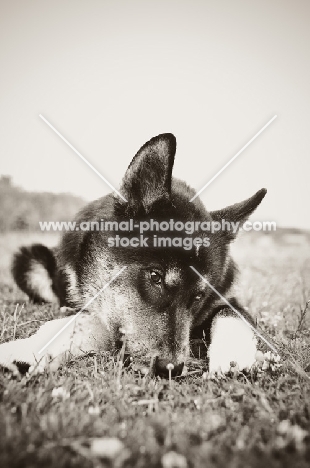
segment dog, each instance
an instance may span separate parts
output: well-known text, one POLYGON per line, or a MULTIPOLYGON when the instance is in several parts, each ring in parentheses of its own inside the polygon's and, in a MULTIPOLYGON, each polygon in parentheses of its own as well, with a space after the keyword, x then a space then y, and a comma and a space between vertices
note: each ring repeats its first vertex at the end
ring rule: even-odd
POLYGON ((191 339, 203 337, 208 348, 207 359, 210 372, 228 372, 233 361, 242 369, 249 368, 255 361, 257 346, 252 319, 230 293, 238 269, 229 253, 229 246, 237 234, 231 230, 222 230, 211 233, 201 229, 203 222, 217 222, 244 223, 266 195, 266 189, 261 189, 249 199, 217 211, 208 212, 198 197, 191 201, 196 192, 184 182, 171 177, 176 149, 176 138, 170 133, 156 136, 142 146, 134 157, 125 174, 118 194, 112 193, 91 203, 79 212, 75 219, 76 224, 109 221, 111 228, 97 231, 77 229, 65 232, 59 246, 53 250, 39 244, 21 248, 14 258, 12 272, 18 286, 35 302, 58 302, 59 306, 78 313, 47 322, 31 337, 0 344, 0 365, 15 371, 23 366, 41 371, 49 364, 56 368, 70 355, 76 356, 91 352, 117 352, 125 344, 126 352, 137 362, 147 366, 151 373, 164 377, 170 372, 173 376, 180 375, 189 356, 191 339), (137 237, 137 229, 114 232, 112 224, 131 221, 135 223, 163 223, 169 229, 164 233, 165 243, 160 248, 157 244, 159 233, 147 231, 147 240, 137 237), (172 231, 170 221, 193 222, 199 231, 190 233, 172 231), (177 235, 178 241, 172 245, 167 242, 177 235), (232 310, 223 300, 224 296, 232 306, 232 310), (204 278, 214 287, 213 291, 204 278), (233 309, 238 309, 241 317, 233 309), (248 326, 242 318, 253 326, 248 326))

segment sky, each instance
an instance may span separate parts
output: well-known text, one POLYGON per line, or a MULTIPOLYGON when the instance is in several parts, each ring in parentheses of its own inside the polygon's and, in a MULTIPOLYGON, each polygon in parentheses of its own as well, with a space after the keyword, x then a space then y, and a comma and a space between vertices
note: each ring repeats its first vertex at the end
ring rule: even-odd
POLYGON ((110 189, 39 117, 39 113, 50 121, 91 164, 117 188, 133 156, 146 141, 159 133, 170 132, 178 138, 174 175, 199 190, 276 114, 276 119, 239 157, 202 192, 201 198, 209 210, 217 209, 245 199, 262 187, 267 188, 268 194, 251 219, 277 221, 277 225, 310 228, 309 202, 310 188, 310 54, 310 2, 306 0, 224 0, 129 0, 84 0, 43 2, 35 0, 0 0, 0 129, 0 174, 11 175, 17 185, 32 191, 70 192, 91 200, 109 193, 110 189))

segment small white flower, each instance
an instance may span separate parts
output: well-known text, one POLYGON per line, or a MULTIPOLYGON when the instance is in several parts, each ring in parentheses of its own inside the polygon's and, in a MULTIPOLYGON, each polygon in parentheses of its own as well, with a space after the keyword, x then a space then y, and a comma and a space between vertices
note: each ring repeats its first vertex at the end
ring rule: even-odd
POLYGON ((187 468, 187 462, 186 458, 182 455, 174 451, 170 451, 163 455, 161 460, 163 468, 187 468))
POLYGON ((61 386, 59 387, 57 387, 53 388, 52 393, 52 397, 56 399, 56 398, 65 400, 66 399, 70 398, 70 392, 65 389, 61 386))
POLYGON ((94 406, 90 406, 88 409, 88 413, 91 415, 99 415, 100 413, 100 408, 98 406, 92 407, 94 406))
POLYGON ((277 354, 272 353, 271 351, 267 351, 263 356, 264 358, 263 362, 261 359, 262 365, 261 369, 264 371, 267 370, 272 370, 270 371, 275 372, 278 368, 282 367, 282 364, 280 363, 281 357, 277 354))
POLYGON ((266 361, 270 361, 271 359, 271 355, 272 357, 271 351, 268 351, 264 353, 264 356, 266 361))
POLYGON ((127 457, 129 452, 126 449, 122 441, 117 438, 111 437, 112 438, 106 437, 100 438, 95 438, 91 440, 90 450, 93 455, 99 458, 104 458, 113 462, 117 465, 121 465, 121 460, 125 460, 127 457), (120 463, 115 463, 118 461, 120 463))
POLYGON ((290 420, 283 420, 278 424, 277 431, 278 435, 276 439, 275 444, 277 448, 282 449, 286 446, 291 443, 295 446, 296 449, 300 451, 304 449, 305 445, 304 443, 307 436, 308 432, 303 429, 299 426, 295 424, 291 424, 290 420))

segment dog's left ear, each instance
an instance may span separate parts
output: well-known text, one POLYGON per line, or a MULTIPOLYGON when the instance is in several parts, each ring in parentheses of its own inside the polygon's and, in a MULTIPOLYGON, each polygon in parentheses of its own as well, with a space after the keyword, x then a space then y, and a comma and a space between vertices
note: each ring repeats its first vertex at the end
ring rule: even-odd
MULTIPOLYGON (((238 222, 240 228, 242 225, 255 210, 265 196, 267 192, 267 190, 263 188, 256 193, 251 197, 239 203, 232 205, 220 210, 216 211, 210 212, 211 216, 214 221, 218 221, 222 223, 222 219, 230 223, 234 223, 238 222)), ((237 232, 234 233, 231 226, 230 230, 225 229, 222 233, 231 240, 235 238, 237 234, 237 232)))
POLYGON ((176 149, 176 140, 173 134, 167 133, 156 136, 143 145, 133 159, 124 176, 120 190, 128 202, 122 204, 126 211, 132 215, 141 214, 147 214, 151 211, 155 204, 170 202, 172 171, 176 149))

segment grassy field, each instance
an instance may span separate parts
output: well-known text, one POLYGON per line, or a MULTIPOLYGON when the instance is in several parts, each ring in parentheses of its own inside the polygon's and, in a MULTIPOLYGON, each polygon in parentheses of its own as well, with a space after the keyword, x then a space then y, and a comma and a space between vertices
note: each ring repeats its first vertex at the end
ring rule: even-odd
MULTIPOLYGON (((229 376, 224 380, 209 380, 206 374, 204 361, 193 361, 189 374, 172 382, 135 375, 132 370, 124 370, 117 363, 117 358, 96 355, 84 357, 71 362, 56 372, 38 376, 26 376, 15 378, 4 370, 0 370, 0 467, 75 467, 124 466, 177 468, 194 467, 308 467, 310 463, 310 381, 301 376, 283 359, 279 368, 272 366, 259 372, 229 376)), ((310 376, 310 311, 306 309, 306 303, 310 298, 310 237, 306 234, 282 232, 275 235, 244 235, 233 247, 233 253, 239 264, 241 272, 237 288, 238 295, 257 319, 259 324, 279 346, 293 357, 310 376)), ((30 335, 45 321, 57 316, 57 307, 47 305, 37 306, 31 305, 13 283, 9 271, 11 255, 18 245, 40 239, 49 246, 56 242, 56 237, 49 235, 6 234, 0 237, 0 324, 1 342, 30 335)))

